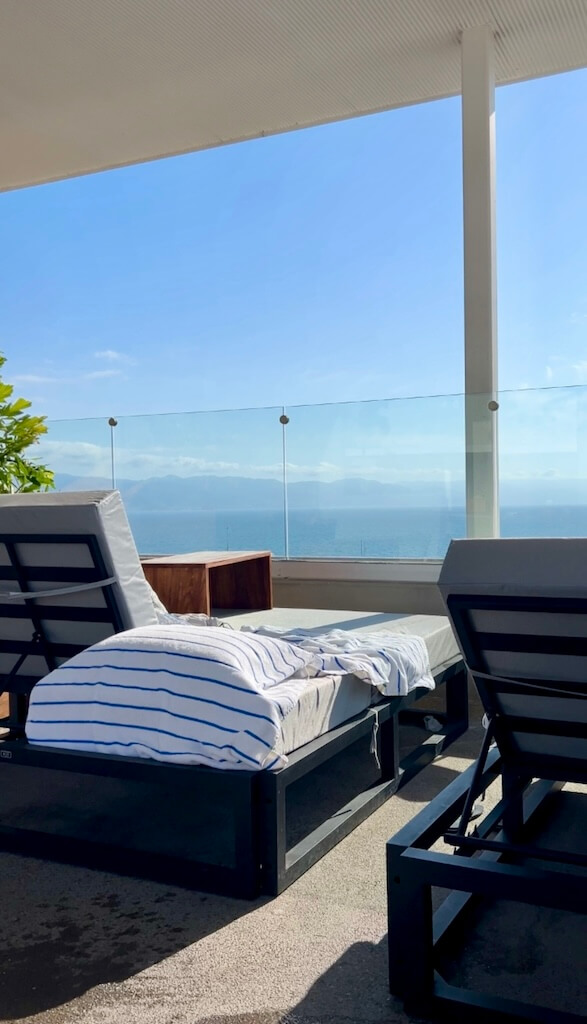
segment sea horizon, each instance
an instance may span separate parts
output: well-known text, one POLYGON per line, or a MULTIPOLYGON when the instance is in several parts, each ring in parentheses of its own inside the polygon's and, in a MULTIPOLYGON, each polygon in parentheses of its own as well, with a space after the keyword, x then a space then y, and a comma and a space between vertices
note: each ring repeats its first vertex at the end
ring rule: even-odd
MULTIPOLYGON (((160 555, 198 550, 270 550, 275 557, 394 558, 443 558, 451 539, 466 536, 466 519, 464 507, 366 508, 290 509, 287 518, 287 545, 284 511, 272 509, 246 510, 143 511, 129 510, 128 517, 138 550, 143 555, 160 555)), ((587 505, 548 506, 506 506, 501 509, 501 537, 587 536, 587 505)))

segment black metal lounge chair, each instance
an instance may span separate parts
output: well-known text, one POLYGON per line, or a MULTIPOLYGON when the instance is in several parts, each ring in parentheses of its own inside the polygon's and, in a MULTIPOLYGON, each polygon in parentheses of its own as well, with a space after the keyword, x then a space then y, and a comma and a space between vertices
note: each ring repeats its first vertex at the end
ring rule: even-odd
POLYGON ((556 1024, 584 1021, 585 1007, 550 1007, 448 984, 442 974, 447 955, 452 956, 467 913, 482 900, 509 900, 584 914, 587 910, 587 856, 584 849, 553 849, 551 834, 547 849, 541 844, 539 828, 565 782, 587 783, 587 539, 453 540, 440 575, 440 587, 467 666, 477 686, 486 714, 486 731, 478 761, 387 843, 390 987, 412 1010, 426 1016, 444 1011, 470 1019, 534 1020, 556 1024), (471 811, 476 800, 496 778, 501 779, 502 799, 470 828, 471 811), (435 915, 432 910, 432 887, 453 890, 435 915), (450 848, 447 853, 432 848, 442 837, 450 848))
POLYGON ((156 600, 145 579, 119 495, 115 492, 86 492, 79 494, 0 496, 0 691, 10 695, 10 714, 0 724, 6 731, 0 741, 0 844, 5 848, 165 879, 199 888, 251 897, 262 891, 275 894, 281 891, 385 800, 467 727, 467 681, 456 649, 447 663, 435 667, 436 683, 445 683, 446 715, 433 711, 444 727, 399 762, 399 712, 419 721, 427 713, 412 707, 426 691, 418 687, 405 697, 390 698, 353 716, 289 753, 287 765, 278 771, 229 771, 37 745, 27 741, 24 730, 29 695, 36 681, 86 647, 121 630, 158 623, 156 600), (287 843, 286 816, 290 795, 297 799, 295 783, 362 738, 366 746, 375 731, 381 772, 378 780, 358 789, 343 807, 332 807, 287 843), (128 808, 136 809, 139 822, 129 826, 128 808), (16 798, 20 795, 29 809, 23 817, 16 798), (202 841, 207 827, 215 838, 202 841))

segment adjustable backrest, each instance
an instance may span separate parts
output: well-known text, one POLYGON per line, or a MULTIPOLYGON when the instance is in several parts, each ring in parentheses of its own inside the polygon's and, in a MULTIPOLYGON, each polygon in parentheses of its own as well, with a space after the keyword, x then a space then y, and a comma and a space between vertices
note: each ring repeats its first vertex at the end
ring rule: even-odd
MULTIPOLYGON (((0 495, 0 692, 27 695, 35 682, 56 666, 90 645, 120 630, 158 622, 153 593, 145 578, 120 496, 116 491, 0 495), (50 596, 30 598, 31 593, 46 593, 50 596), (57 593, 70 588, 71 593, 57 593)), ((11 702, 11 724, 20 723, 25 707, 16 713, 16 702, 11 702)))
POLYGON ((438 583, 466 663, 476 683, 487 712, 495 717, 498 746, 511 768, 541 777, 587 781, 587 539, 531 539, 453 540, 444 562, 438 583))

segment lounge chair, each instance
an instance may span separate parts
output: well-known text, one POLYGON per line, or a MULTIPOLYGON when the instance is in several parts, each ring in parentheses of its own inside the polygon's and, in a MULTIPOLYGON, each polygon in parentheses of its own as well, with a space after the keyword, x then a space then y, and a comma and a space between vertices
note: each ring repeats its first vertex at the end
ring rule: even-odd
MULTIPOLYGON (((587 855, 550 834, 546 850, 539 826, 544 827, 546 813, 562 806, 558 794, 565 782, 587 783, 587 539, 453 540, 440 573, 440 588, 464 658, 484 704, 486 729, 478 761, 388 842, 389 966, 391 992, 403 998, 408 1008, 423 1015, 462 1011, 469 1018, 550 1021, 557 1024, 584 1021, 584 1008, 553 1008, 488 992, 449 985, 441 973, 462 934, 463 918, 479 898, 509 900, 583 914, 587 911, 587 855), (494 780, 501 780, 501 798, 494 807, 488 799, 483 817, 469 826, 476 802, 494 780), (453 891, 433 916, 431 893, 434 886, 453 891), (433 846, 443 838, 448 852, 433 846)), ((579 790, 570 798, 585 801, 579 790)))
POLYGON ((121 500, 117 492, 0 495, 0 582, 0 674, 1 689, 10 694, 10 727, 17 728, 24 726, 28 697, 34 684, 59 664, 94 643, 116 632, 136 626, 156 624, 161 606, 144 576, 121 500), (22 601, 17 594, 28 593, 28 599, 22 601), (44 591, 45 597, 30 597, 44 591))
MULTIPOLYGON (((277 739, 284 764, 277 770, 250 770, 244 765, 178 764, 91 749, 91 742, 74 749, 70 740, 39 740, 40 726, 26 719, 30 695, 37 681, 44 688, 73 656, 84 657, 88 647, 133 627, 158 631, 165 612, 145 580, 118 492, 86 492, 74 494, 0 496, 0 690, 10 694, 10 716, 1 723, 8 731, 0 742, 0 765, 4 768, 0 833, 3 844, 39 855, 85 862, 245 896, 280 892, 435 756, 467 727, 467 687, 460 657, 447 622, 442 617, 398 616, 397 630, 420 632, 426 642, 436 683, 445 683, 446 713, 432 712, 442 726, 400 761, 399 734, 400 713, 419 723, 427 713, 412 706, 429 691, 418 685, 404 696, 375 700, 374 691, 351 674, 305 680, 277 739), (299 797, 297 782, 360 740, 373 741, 380 767, 379 779, 355 790, 350 802, 322 810, 289 844, 286 838, 286 807, 299 797), (156 790, 156 796, 132 799, 141 812, 134 833, 127 822, 128 785, 156 790), (212 841, 202 850, 203 820, 218 827, 225 845, 212 841), (17 793, 25 794, 28 810, 23 817, 17 805, 17 793), (94 800, 92 787, 104 784, 104 797, 94 800), (114 823, 107 822, 109 809, 119 815, 114 823), (182 838, 179 834, 183 825, 193 830, 182 838), (33 723, 37 732, 36 743, 29 737, 33 723), (43 805, 37 813, 34 806, 41 796, 43 805)), ((31 708, 47 703, 39 688, 33 695, 31 708)), ((290 626, 302 625, 297 611, 291 610, 290 626)), ((50 716, 54 723, 66 715, 50 716)))

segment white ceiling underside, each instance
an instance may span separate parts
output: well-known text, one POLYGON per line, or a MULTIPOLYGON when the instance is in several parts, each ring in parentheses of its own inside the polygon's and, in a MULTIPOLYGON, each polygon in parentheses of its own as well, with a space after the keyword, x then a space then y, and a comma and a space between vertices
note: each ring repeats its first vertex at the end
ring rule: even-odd
POLYGON ((460 30, 469 26, 489 23, 496 32, 496 82, 501 84, 587 66, 587 0, 0 0, 0 191, 204 148, 460 93, 460 30))

